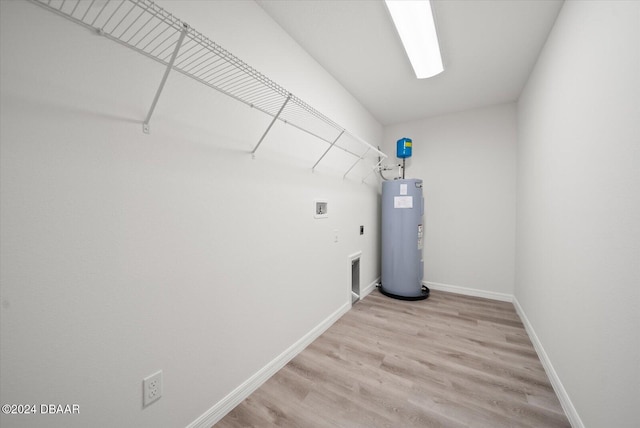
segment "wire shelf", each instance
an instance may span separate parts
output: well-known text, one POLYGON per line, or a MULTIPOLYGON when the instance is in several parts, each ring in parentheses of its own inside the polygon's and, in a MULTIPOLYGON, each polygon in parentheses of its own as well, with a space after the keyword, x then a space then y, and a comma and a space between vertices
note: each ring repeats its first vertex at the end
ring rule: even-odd
MULTIPOLYGON (((384 159, 386 155, 368 143, 348 131, 208 38, 151 1, 146 0, 29 0, 41 6, 163 64, 166 68, 165 74, 144 124, 144 130, 148 133, 148 124, 169 72, 176 71, 270 116, 273 120, 251 153, 254 154, 276 120, 282 121, 322 140, 328 144, 328 148, 312 169, 316 167, 330 149, 337 148, 357 159, 352 167, 345 173, 344 177, 362 160, 368 157, 384 159)), ((378 168, 378 163, 371 170, 378 168)))

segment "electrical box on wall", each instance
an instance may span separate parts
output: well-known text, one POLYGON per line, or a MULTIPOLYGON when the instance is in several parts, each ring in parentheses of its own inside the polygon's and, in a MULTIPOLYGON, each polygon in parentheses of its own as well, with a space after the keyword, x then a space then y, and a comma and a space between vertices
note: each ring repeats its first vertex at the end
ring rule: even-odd
POLYGON ((328 216, 328 204, 327 200, 315 200, 314 203, 315 210, 314 213, 314 217, 317 218, 327 218, 328 216))

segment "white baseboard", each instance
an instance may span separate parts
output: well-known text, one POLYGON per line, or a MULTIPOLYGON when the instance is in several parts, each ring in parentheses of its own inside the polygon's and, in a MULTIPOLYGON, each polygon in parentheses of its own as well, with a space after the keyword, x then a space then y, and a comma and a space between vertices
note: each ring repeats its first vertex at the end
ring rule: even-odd
POLYGON ((423 284, 430 288, 430 289, 444 291, 459 294, 490 299, 495 300, 508 302, 512 302, 514 298, 512 294, 501 293, 470 288, 453 285, 439 283, 433 282, 423 281, 423 284))
POLYGON ((568 395, 563 385, 548 356, 534 330, 523 309, 516 298, 514 296, 513 301, 516 311, 521 319, 536 351, 555 392, 566 415, 570 423, 573 428, 584 428, 584 425, 568 395))
POLYGON ((190 424, 186 428, 209 428, 219 421, 229 412, 263 384, 274 374, 283 367, 306 347, 318 337, 351 308, 351 302, 349 301, 343 305, 337 310, 308 333, 243 383, 190 424))
POLYGON ((364 299, 367 295, 371 293, 376 287, 380 280, 380 276, 368 285, 365 288, 360 290, 360 300, 364 299))
POLYGON ((524 311, 515 296, 503 293, 499 293, 457 286, 424 281, 423 283, 431 289, 478 297, 481 297, 495 300, 511 302, 513 303, 517 313, 521 319, 548 377, 572 428, 584 428, 584 425, 570 399, 563 385, 533 328, 524 311))
MULTIPOLYGON (((260 370, 189 425, 186 428, 210 428, 258 388, 306 347, 318 337, 351 308, 351 303, 347 302, 308 333, 260 370)), ((585 428, 576 410, 549 359, 530 322, 516 298, 512 295, 432 282, 423 282, 431 289, 502 301, 513 302, 516 310, 521 319, 545 370, 555 392, 570 423, 573 428, 585 428)), ((361 289, 361 300, 373 291, 381 278, 378 278, 363 289, 361 289)))

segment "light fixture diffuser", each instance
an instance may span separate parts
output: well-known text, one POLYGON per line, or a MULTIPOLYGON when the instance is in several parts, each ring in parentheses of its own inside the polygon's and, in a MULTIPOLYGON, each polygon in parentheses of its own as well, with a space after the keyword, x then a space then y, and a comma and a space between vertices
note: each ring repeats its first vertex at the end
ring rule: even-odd
POLYGON ((429 0, 385 0, 386 4, 413 68, 418 79, 428 78, 436 75, 444 71, 431 5, 429 0))

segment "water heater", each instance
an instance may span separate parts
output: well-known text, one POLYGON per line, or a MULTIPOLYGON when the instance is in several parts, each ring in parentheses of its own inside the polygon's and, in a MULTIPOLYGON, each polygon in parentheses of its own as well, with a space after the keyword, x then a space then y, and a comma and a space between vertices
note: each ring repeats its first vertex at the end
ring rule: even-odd
POLYGON ((422 285, 423 273, 423 226, 424 204, 422 180, 418 179, 399 179, 382 183, 382 259, 381 270, 382 277, 380 291, 387 296, 405 300, 418 300, 427 298, 429 294, 428 289, 422 285))

